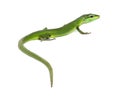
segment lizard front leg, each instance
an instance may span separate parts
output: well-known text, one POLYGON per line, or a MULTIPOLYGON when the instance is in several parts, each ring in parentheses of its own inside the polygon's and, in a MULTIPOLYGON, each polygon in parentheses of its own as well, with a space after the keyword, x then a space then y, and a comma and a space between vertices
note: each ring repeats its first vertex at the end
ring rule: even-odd
POLYGON ((90 34, 90 32, 84 32, 79 29, 79 27, 76 28, 79 33, 82 34, 90 34))

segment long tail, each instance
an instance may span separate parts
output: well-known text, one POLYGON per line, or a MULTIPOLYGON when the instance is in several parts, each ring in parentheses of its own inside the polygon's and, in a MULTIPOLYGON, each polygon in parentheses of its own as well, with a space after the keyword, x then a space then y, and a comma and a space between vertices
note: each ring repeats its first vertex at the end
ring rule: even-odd
POLYGON ((50 64, 44 59, 36 54, 32 52, 26 48, 24 46, 24 42, 25 44, 24 39, 24 38, 20 40, 18 44, 19 49, 24 53, 33 58, 41 62, 48 68, 50 76, 51 88, 53 85, 53 70, 50 64))

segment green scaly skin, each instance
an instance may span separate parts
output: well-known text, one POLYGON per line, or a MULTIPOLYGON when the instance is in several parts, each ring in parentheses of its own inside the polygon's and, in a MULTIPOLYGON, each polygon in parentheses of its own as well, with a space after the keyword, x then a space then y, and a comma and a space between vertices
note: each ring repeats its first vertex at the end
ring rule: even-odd
POLYGON ((48 68, 50 76, 51 88, 53 85, 53 70, 50 64, 46 60, 34 53, 27 49, 24 45, 26 42, 34 40, 42 40, 40 41, 52 40, 56 38, 57 37, 59 37, 67 35, 73 32, 75 31, 73 30, 76 30, 82 34, 89 34, 89 33, 81 31, 79 28, 82 24, 85 24, 93 21, 99 18, 99 15, 93 14, 85 14, 71 22, 59 28, 53 29, 49 29, 45 28, 42 30, 34 32, 24 37, 19 41, 18 46, 21 51, 31 57, 41 62, 48 68))

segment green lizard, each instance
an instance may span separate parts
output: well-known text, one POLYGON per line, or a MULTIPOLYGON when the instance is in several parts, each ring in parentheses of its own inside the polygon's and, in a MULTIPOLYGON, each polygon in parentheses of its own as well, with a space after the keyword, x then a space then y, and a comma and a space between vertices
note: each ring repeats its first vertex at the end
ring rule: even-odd
POLYGON ((83 15, 71 22, 59 28, 53 29, 49 29, 45 28, 42 30, 37 31, 30 34, 24 37, 19 41, 18 46, 20 50, 29 56, 41 62, 48 68, 50 76, 51 88, 53 85, 53 70, 50 64, 43 58, 32 52, 25 47, 24 44, 29 41, 36 40, 46 41, 47 40, 52 40, 56 38, 57 37, 59 37, 64 36, 69 34, 75 30, 76 30, 82 34, 89 34, 89 33, 81 31, 79 28, 82 24, 85 24, 95 20, 99 18, 101 16, 94 14, 86 14, 84 15, 83 15))

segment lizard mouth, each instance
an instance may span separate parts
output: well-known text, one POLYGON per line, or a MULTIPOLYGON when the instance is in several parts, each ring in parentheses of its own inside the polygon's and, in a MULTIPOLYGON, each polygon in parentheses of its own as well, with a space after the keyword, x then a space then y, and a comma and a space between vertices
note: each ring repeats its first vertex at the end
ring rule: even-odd
POLYGON ((98 19, 100 18, 100 15, 96 15, 95 18, 98 19))

